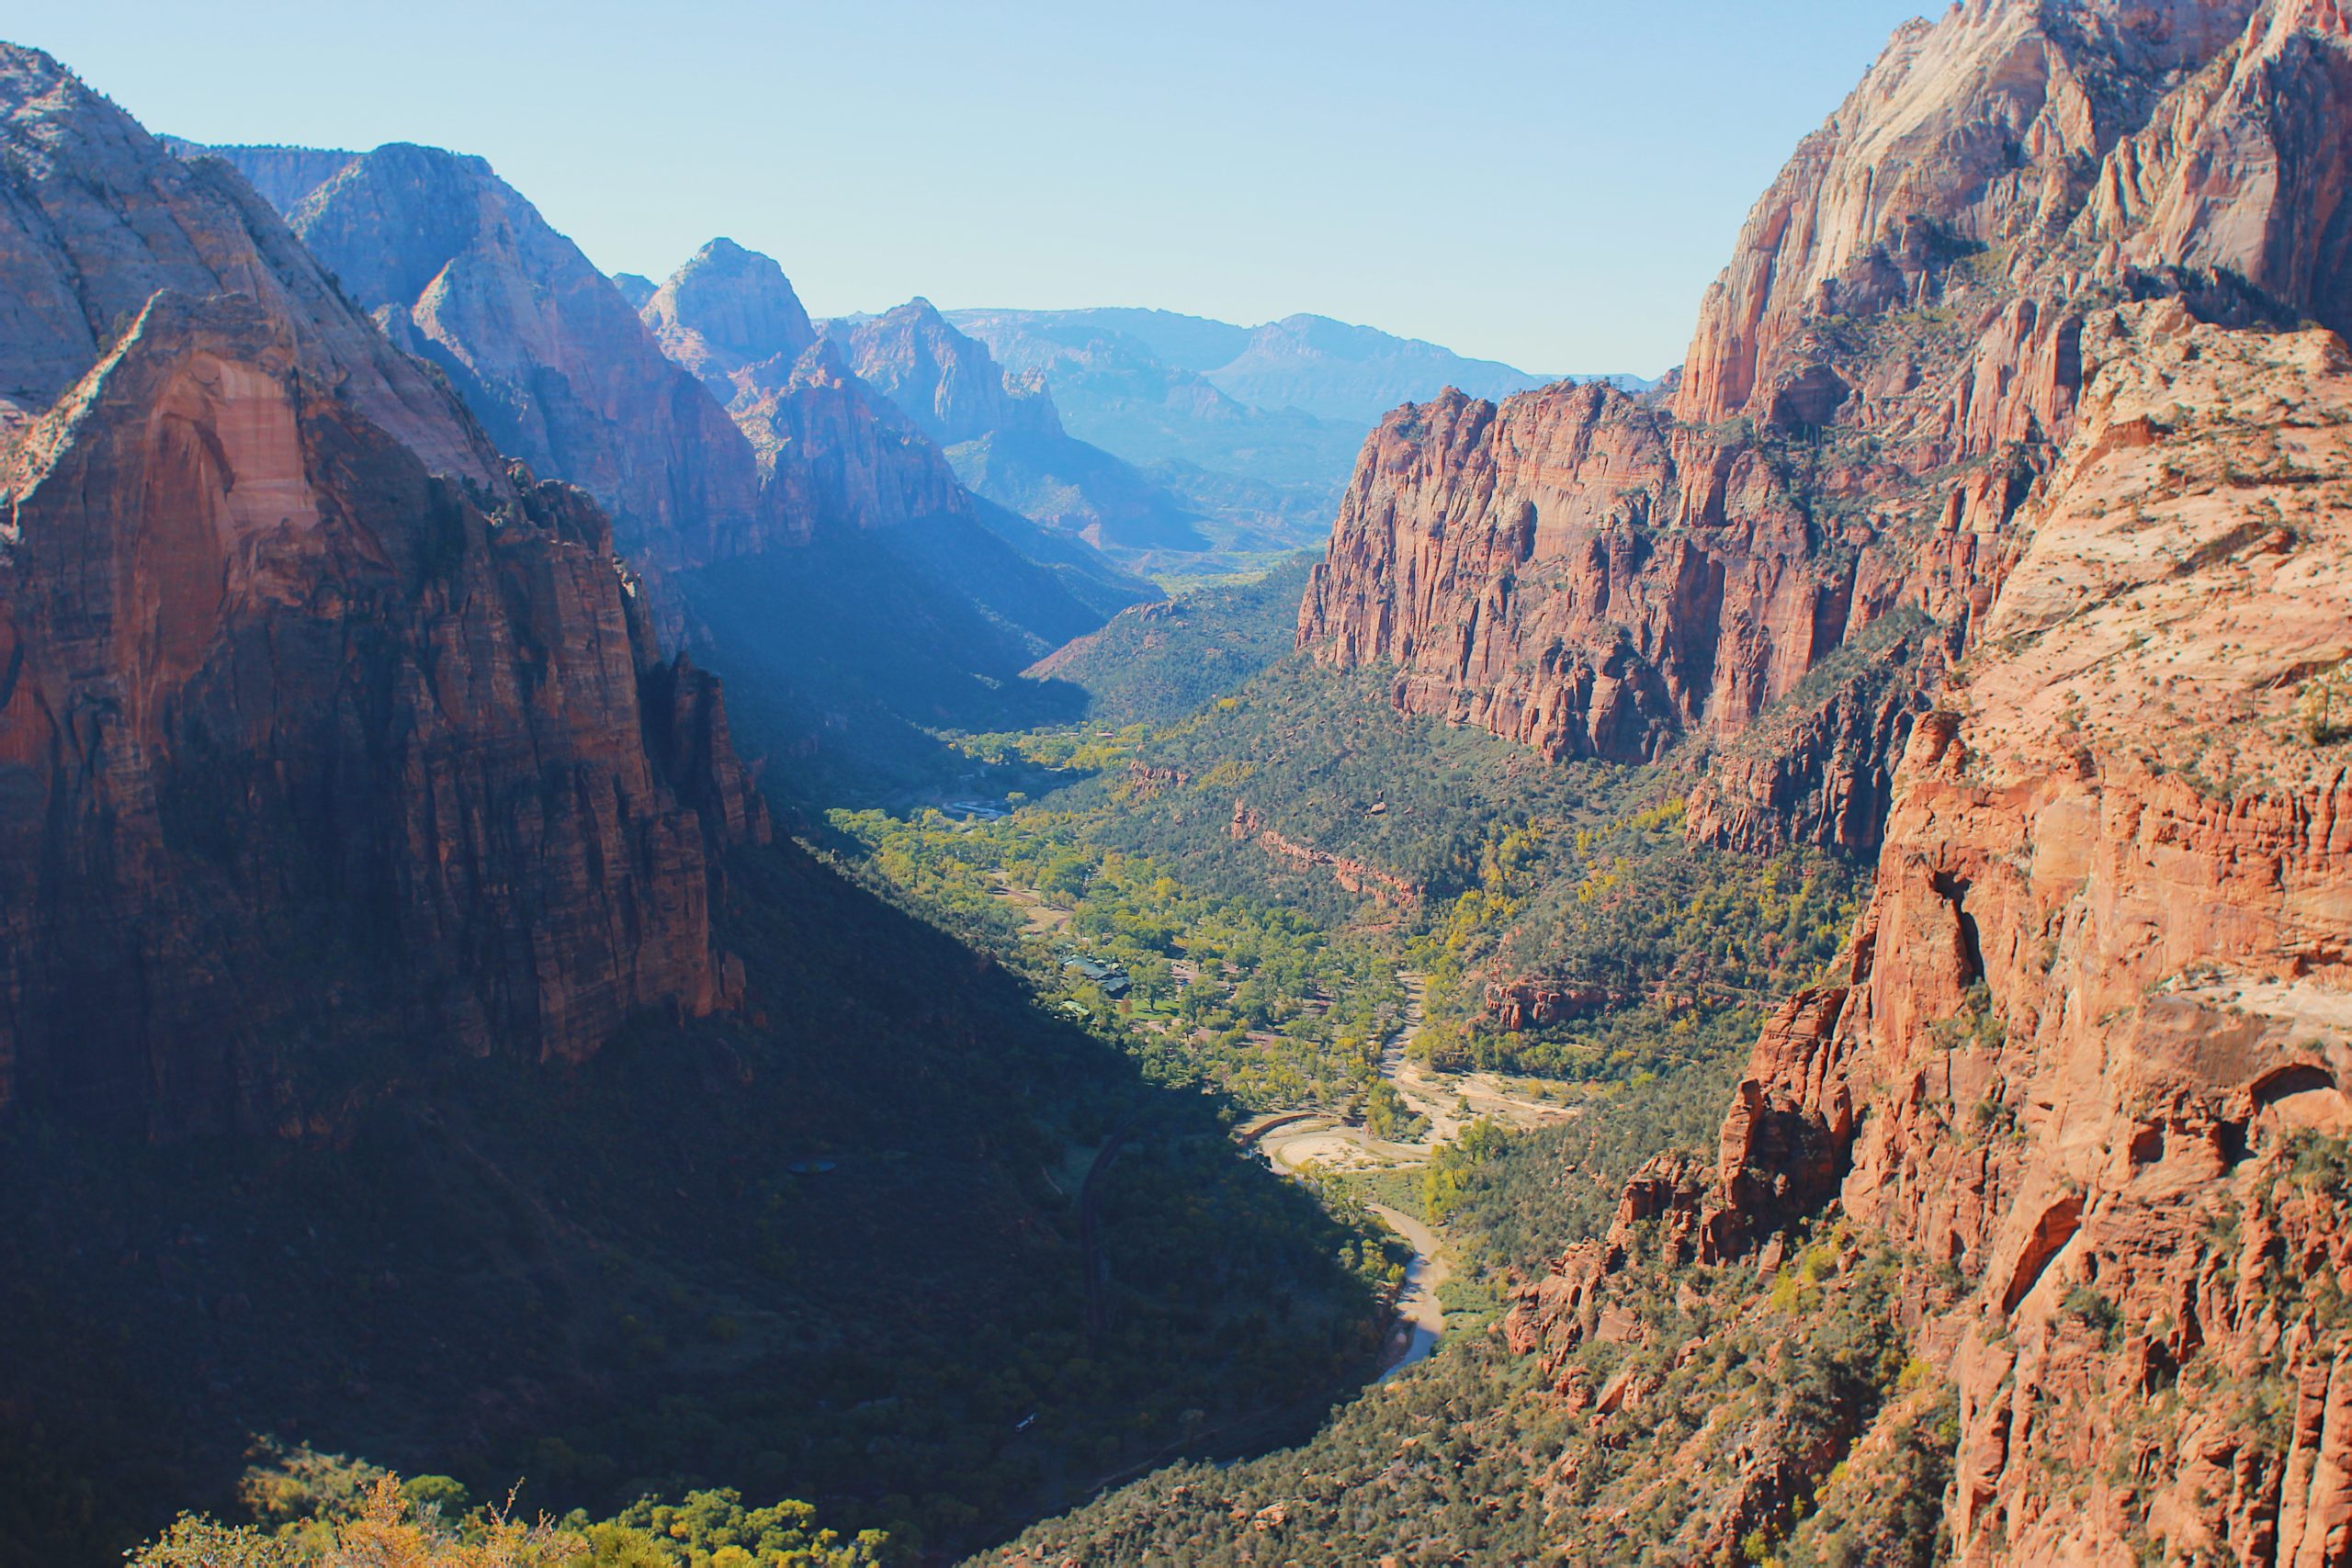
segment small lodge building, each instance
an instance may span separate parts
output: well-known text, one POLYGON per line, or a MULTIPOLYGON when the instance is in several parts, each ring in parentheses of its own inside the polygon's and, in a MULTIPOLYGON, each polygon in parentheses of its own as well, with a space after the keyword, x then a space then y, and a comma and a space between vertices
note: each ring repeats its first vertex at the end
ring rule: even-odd
POLYGON ((1082 978, 1096 985, 1106 998, 1115 1000, 1125 998, 1131 987, 1130 979, 1121 968, 1074 952, 1064 958, 1061 968, 1076 973, 1082 978))

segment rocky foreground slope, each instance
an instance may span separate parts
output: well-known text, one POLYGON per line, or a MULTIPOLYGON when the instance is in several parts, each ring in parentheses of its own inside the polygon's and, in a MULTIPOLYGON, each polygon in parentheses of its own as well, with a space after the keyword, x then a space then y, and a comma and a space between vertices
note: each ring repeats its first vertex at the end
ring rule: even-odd
MULTIPOLYGON (((2077 431, 2046 488, 2018 517, 2028 542, 1989 607, 1979 643, 1915 730, 1899 772, 1874 897, 1836 981, 1792 999, 1762 1034, 1708 1171, 1664 1161, 1634 1184, 1611 1241, 1580 1247, 1520 1298, 1510 1334, 1565 1379, 1646 1252, 1738 1271, 1792 1269, 1801 1236, 1845 1223, 1814 1269, 1854 1269, 1875 1238, 1904 1259, 1894 1309, 1911 1352, 1956 1388, 1957 1447, 1944 1517, 1962 1562, 2175 1562, 2202 1551, 2245 1562, 2335 1563, 2352 1549, 2352 1426, 2332 1413, 2351 1347, 2339 1292, 2352 1213, 2339 1160, 2352 1125, 2352 995, 2343 937, 2352 927, 2352 760, 2310 695, 2351 650, 2352 356, 2331 333, 2239 333, 2200 323, 2168 300, 2096 316, 2086 330, 2086 393, 2077 431)), ((1734 1474, 1689 1542, 1734 1540, 1810 1493, 1827 1467, 1780 1457, 1734 1474)), ((1645 1345, 1664 1325, 1634 1311, 1606 1332, 1645 1345)), ((1865 1486, 1871 1433, 1860 1430, 1844 1483, 1865 1486)))
POLYGON ((354 310, 270 209, 225 166, 186 164, 43 54, 12 46, 0 53, 0 253, 9 426, 0 480, 8 511, 0 546, 0 1107, 28 1106, 164 1133, 238 1124, 295 1130, 333 1111, 300 1067, 322 1038, 435 1037, 464 1050, 579 1056, 638 1009, 709 1011, 738 984, 714 942, 710 909, 721 848, 765 828, 731 751, 715 681, 662 658, 594 503, 505 464, 466 411, 354 310))

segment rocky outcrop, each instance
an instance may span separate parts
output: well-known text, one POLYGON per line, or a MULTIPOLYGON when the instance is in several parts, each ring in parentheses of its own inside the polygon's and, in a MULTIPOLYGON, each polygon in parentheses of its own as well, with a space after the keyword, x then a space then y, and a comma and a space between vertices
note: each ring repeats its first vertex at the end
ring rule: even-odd
POLYGON ((1245 801, 1236 800, 1227 835, 1235 841, 1254 844, 1272 859, 1298 872, 1329 876, 1343 890, 1371 897, 1392 908, 1408 909, 1419 908, 1426 896, 1422 887, 1392 871, 1292 839, 1266 823, 1261 813, 1245 801))
POLYGON ((997 434, 1062 435, 1061 424, 1041 377, 1033 373, 1017 383, 1008 377, 982 344, 953 328, 928 301, 919 298, 881 315, 830 323, 828 331, 858 377, 888 399, 944 448, 997 434))
POLYGON ((490 485, 503 479, 503 458, 418 367, 343 303, 331 279, 243 181, 223 167, 176 163, 140 127, 37 50, 0 50, 0 250, 12 267, 0 292, 0 439, 48 411, 110 348, 159 289, 198 298, 233 293, 258 299, 284 333, 295 365, 352 403, 356 412, 414 451, 436 471, 490 485))
POLYGON ((1577 986, 1559 982, 1522 978, 1506 982, 1489 981, 1485 987, 1483 1016, 1496 1030, 1507 1032, 1544 1028, 1624 1007, 1635 998, 1625 993, 1603 987, 1577 986))
POLYGON ((1302 604, 1300 643, 1332 666, 1394 665, 1398 706, 1476 724, 1556 756, 1655 761, 1704 724, 1728 736, 1792 689, 1858 624, 1891 606, 1859 558, 1819 560, 1813 526, 1763 454, 1676 430, 1661 410, 1596 384, 1530 393, 1498 407, 1457 394, 1391 415, 1365 446, 1328 553, 1302 604))
POLYGON ((710 1011, 741 982, 713 942, 712 904, 724 847, 765 833, 764 818, 729 748, 715 682, 661 659, 600 512, 583 494, 500 464, 466 412, 348 308, 278 220, 221 164, 181 164, 44 55, 0 51, 1 310, 45 330, 8 337, 16 396, 50 399, 8 445, 0 479, 0 1103, 168 1134, 232 1126, 319 1129, 422 1041, 560 1058, 584 1055, 639 1009, 710 1011), (136 310, 106 326, 107 302, 146 289, 136 310), (61 310, 58 280, 71 278, 79 316, 61 310))
POLYGON ((1688 739, 1743 753, 1711 778, 1691 830, 1751 848, 1792 837, 1860 854, 1875 848, 1888 775, 1946 658, 1963 645, 2018 547, 2013 518, 2073 429, 2086 317, 2123 298, 2178 297, 2209 321, 2272 322, 2331 312, 2343 24, 2329 6, 1973 0, 1937 24, 1906 27, 1849 102, 1804 143, 1750 217, 1733 261, 1709 296, 1681 377, 1651 399, 1556 387, 1492 405, 1456 396, 1393 415, 1367 445, 1300 621, 1300 644, 1331 665, 1391 665, 1399 705, 1482 726, 1557 754, 1652 760, 1688 739), (1899 610, 1927 616, 1934 630, 1907 635, 1902 680, 1818 705, 1806 676, 1899 610))
POLYGON ((997 655, 947 650, 945 658, 1007 678, 1043 652, 1100 626, 1108 615, 1153 593, 1075 540, 1057 540, 966 488, 938 444, 911 417, 874 389, 844 362, 836 341, 819 335, 775 261, 718 239, 705 247, 651 297, 643 314, 662 346, 718 396, 754 452, 762 492, 763 533, 793 544, 879 532, 922 560, 949 595, 969 596, 983 616, 1012 631, 1028 656, 1007 668, 997 655))
MULTIPOLYGON (((1874 895, 1838 982, 1794 998, 1763 1032, 1726 1122, 1713 1179, 1676 1189, 1668 1223, 1728 1259, 1760 1245, 1773 1268, 1783 1230, 1830 1205, 1909 1258, 1915 1352, 1957 1385, 1961 1429, 1948 1519, 1960 1562, 2053 1563, 2205 1554, 2260 1563, 2336 1562, 2350 1536, 2342 1489, 2352 1431, 2329 1414, 2348 1330, 2332 1306, 2352 1212, 2337 1167, 2352 1127, 2352 758, 2312 721, 2303 693, 2352 655, 2352 355, 2333 333, 2227 332, 2165 300, 2093 317, 2084 333, 2090 380, 2079 425, 2046 490, 2018 519, 2026 545, 1936 711, 1915 727, 1899 773, 1874 895)), ((1604 1258, 1577 1253, 1520 1302, 1515 1340, 1556 1358, 1611 1305, 1604 1258)))
MULTIPOLYGON (((2098 368, 2083 422, 1945 711, 1914 734, 1848 997, 1813 1018, 1806 1047, 1756 1063, 1750 1083, 1812 1146, 1842 1152, 1844 1211, 1969 1278, 1991 1334, 1951 1321, 1938 1331, 1961 1388, 1962 1431, 1952 1527, 1963 1561, 2086 1561, 2137 1535, 2249 1561, 2334 1561, 2273 1534, 2274 1521, 2315 1507, 2309 1477, 2352 1456, 2324 1426, 2273 1453, 2259 1430, 2258 1389, 2273 1374, 2324 1387, 2344 1331, 2311 1303, 2352 1219, 2341 1190, 2297 1179, 2298 1133, 2352 1134, 2352 974, 2342 934, 2352 927, 2352 761, 2298 721, 2299 687, 2352 653, 2352 536, 2343 525, 2352 447, 2352 359, 2333 333, 2225 333, 2166 303, 2093 321, 2085 354, 2098 368), (2076 1304, 2091 1292, 2117 1314, 2116 1344, 2086 1342, 2076 1304), (2270 1210, 2299 1214, 2305 1240, 2284 1244, 2270 1210), (2074 1494, 2046 1480, 2051 1464, 2092 1480, 2074 1494), (2041 1391, 2030 1415, 2015 1391, 2041 1391)), ((1736 1126, 1726 1131, 1724 1167, 1774 1168, 1771 1151, 1736 1126)))
MULTIPOLYGON (((1825 318, 1958 305, 1959 283, 2018 276, 2086 211, 2103 161, 2150 123, 2165 91, 2233 45, 2256 0, 2090 0, 2085 4, 1972 0, 1937 24, 1907 24, 1836 114, 1804 142, 1749 215, 1732 263, 1705 297, 1675 402, 1678 415, 1695 423, 1770 416, 1811 391, 1816 400, 1838 385, 1861 403, 1886 397, 1906 375, 1897 364, 1873 381, 1848 372, 1823 328, 1825 318)), ((2187 261, 2160 246, 2142 260, 2187 261)))
MULTIPOLYGON (((2352 39, 2334 7, 2273 0, 2260 6, 1973 5, 1902 35, 1880 70, 1758 210, 1773 263, 1725 277, 1679 398, 1686 417, 1770 422, 1775 399, 1836 355, 1825 312, 1871 308, 1871 290, 1950 299, 1902 264, 1955 238, 1997 249, 2020 298, 1988 316, 1942 430, 1961 451, 2038 427, 2052 447, 2017 506, 1969 547, 1930 552, 1918 613, 1945 617, 1965 592, 1958 659, 1900 739, 1871 901, 1833 981, 1792 998, 1762 1032, 1728 1113, 1714 1170, 1645 1189, 1648 1225, 1695 1238, 1690 1256, 1779 1270, 1806 1231, 1883 1237, 1903 1258, 1901 1333, 1919 1365, 1949 1379, 1959 1414, 1944 1524, 1966 1564, 2190 1561, 2318 1565, 2352 1556, 2352 1424, 2340 1417, 2352 1331, 2337 1306, 2352 1216, 2344 1169, 2352 1133, 2352 763, 2327 704, 2352 653, 2352 353, 2320 321, 2336 307, 2334 206, 2352 39), (2075 389, 2054 421, 2006 374, 2058 308, 2075 389), (2031 246, 2086 270, 2059 299, 2031 246), (1941 158, 1968 177, 1930 188, 1913 177, 1941 158), (1894 229, 1906 180, 1925 221, 1894 229), (1847 155, 1881 145, 1877 180, 1847 155)), ((1555 1365, 1624 1303, 1605 1244, 1589 1244, 1521 1294, 1511 1342, 1555 1365)), ((1845 1470, 1894 1448, 1891 1413, 1855 1439, 1845 1470)))
MULTIPOLYGON (((353 158, 285 209, 293 231, 399 345, 440 367, 499 446, 542 474, 581 485, 610 508, 622 548, 662 568, 698 564, 757 547, 759 495, 751 452, 722 410, 664 356, 620 291, 481 159, 397 142, 353 158)), ((275 150, 226 148, 218 155, 268 178, 284 157, 275 150)))

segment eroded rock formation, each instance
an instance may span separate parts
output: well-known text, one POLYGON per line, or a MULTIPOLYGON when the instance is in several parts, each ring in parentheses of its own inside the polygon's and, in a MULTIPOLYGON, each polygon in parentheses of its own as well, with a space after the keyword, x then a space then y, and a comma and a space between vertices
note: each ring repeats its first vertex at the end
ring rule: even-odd
MULTIPOLYGON (((2080 382, 2045 470, 1976 547, 1963 655, 1905 739, 1871 898, 1840 975, 1789 1002, 1762 1033, 1725 1122, 1717 1168, 1630 1192, 1620 1226, 1661 1225, 1698 1260, 1782 1269, 1790 1237, 1830 1220, 1892 1242, 1904 1260, 1905 1336, 1957 1394, 1959 1438, 1944 1511, 1958 1561, 1984 1564, 2206 1560, 2321 1565, 2352 1559, 2352 1425, 2337 1414, 2352 1328, 2338 1306, 2352 1200, 2341 1170, 2352 1118, 2352 762, 2336 714, 2352 630, 2352 353, 2324 326, 2292 329, 2238 283, 2120 274, 2110 296, 2076 295, 2067 352, 2080 382)), ((2142 46, 2159 69, 2045 104, 2104 164, 2052 163, 2098 198, 2061 204, 2078 262, 2130 250, 2170 266, 2220 260, 2324 316, 2335 293, 2330 225, 2300 205, 2335 189, 2347 28, 2335 9, 2279 0, 2261 7, 1973 6, 1899 38, 1891 62, 1906 69, 1982 46, 1973 89, 2007 102, 2022 59, 2046 63, 2098 28, 2142 46), (2138 84, 2146 132, 2102 142, 2089 130, 2138 84), (2117 240, 2118 215, 2149 225, 2117 240)), ((1558 1364, 1611 1310, 1610 1247, 1596 1243, 1522 1293, 1511 1341, 1558 1364)), ((1718 358, 1695 397, 1753 418, 1793 352, 1772 308, 1736 310, 1758 347, 1718 358)), ((1811 261, 1777 276, 1820 292, 1860 274, 1811 261)), ((1856 1463, 1884 1449, 1874 1430, 1856 1437, 1856 1463)))
POLYGON ((221 164, 185 164, 42 54, 0 50, 0 270, 10 394, 21 415, 0 468, 0 1100, 167 1134, 236 1125, 295 1132, 331 1123, 343 1100, 429 1046, 576 1057, 641 1008, 709 1011, 740 983, 711 930, 719 852, 766 826, 729 749, 715 682, 660 657, 599 509, 583 494, 507 468, 463 409, 350 308, 276 216, 221 164))
POLYGON ((829 333, 859 378, 887 398, 940 446, 959 479, 978 494, 1041 525, 1103 548, 1138 553, 1158 549, 1196 550, 1207 547, 1195 514, 1131 465, 1066 434, 1041 370, 1013 376, 999 366, 984 344, 955 329, 927 300, 919 299, 879 316, 830 324, 829 333))
POLYGON ((278 191, 291 229, 398 345, 442 367, 502 451, 590 491, 610 509, 624 550, 663 568, 698 564, 757 547, 758 490, 751 451, 722 410, 661 352, 622 293, 481 159, 396 142, 364 154, 319 154, 305 164, 281 149, 219 148, 219 155, 278 191), (338 156, 343 162, 307 191, 300 180, 338 156))
POLYGON ((1558 386, 1492 405, 1456 395, 1392 415, 1367 445, 1300 618, 1299 643, 1329 664, 1390 666, 1399 705, 1482 726, 1556 754, 1655 760, 1691 737, 1737 756, 1706 779, 1690 828, 1714 841, 1761 847, 1796 838, 1860 854, 1875 848, 1892 767, 1947 658, 1964 645, 2018 547, 2013 518, 2075 426, 2086 320, 2125 298, 2181 297, 2203 318, 2242 325, 2339 316, 2335 194, 2342 184, 2343 20, 2332 6, 1972 0, 1937 24, 1906 27, 1848 102, 1804 144, 1751 215, 1732 263, 1710 294, 1680 378, 1649 397, 1558 386), (1876 657, 1838 670, 1835 656, 1877 633, 1876 657), (1880 628, 1898 612, 1926 618, 1896 637, 1880 628))

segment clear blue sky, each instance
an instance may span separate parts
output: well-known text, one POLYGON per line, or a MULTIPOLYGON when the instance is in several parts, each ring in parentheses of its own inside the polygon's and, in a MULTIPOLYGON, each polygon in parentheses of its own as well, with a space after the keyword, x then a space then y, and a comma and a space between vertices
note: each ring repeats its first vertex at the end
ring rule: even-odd
POLYGON ((921 292, 943 306, 1154 305, 1248 322, 1311 310, 1538 370, 1660 372, 1681 357, 1702 290, 1723 264, 1744 213, 1802 135, 1821 122, 1919 0, 1270 0, 1151 5, 1122 0, 689 0, 663 5, 498 0, 12 0, 0 36, 48 49, 153 128, 201 140, 364 147, 405 139, 482 153, 602 266, 661 276, 718 232, 778 256, 816 313, 882 308, 921 292))

